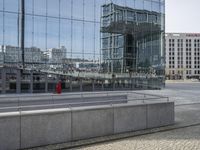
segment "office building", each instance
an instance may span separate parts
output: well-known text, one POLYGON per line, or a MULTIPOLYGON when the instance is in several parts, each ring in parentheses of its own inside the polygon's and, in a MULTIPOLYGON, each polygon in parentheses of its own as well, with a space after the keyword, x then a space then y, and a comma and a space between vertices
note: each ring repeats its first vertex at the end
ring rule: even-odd
POLYGON ((186 79, 195 78, 199 79, 200 75, 200 34, 198 33, 167 33, 166 36, 166 75, 168 79, 186 79))

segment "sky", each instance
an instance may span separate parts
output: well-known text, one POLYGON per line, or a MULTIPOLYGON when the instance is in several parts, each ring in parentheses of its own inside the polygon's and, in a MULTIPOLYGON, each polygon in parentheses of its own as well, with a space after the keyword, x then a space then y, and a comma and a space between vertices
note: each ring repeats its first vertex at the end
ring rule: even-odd
POLYGON ((200 33, 200 0, 165 0, 166 6, 166 32, 179 32, 183 33, 188 32, 193 33, 200 33))

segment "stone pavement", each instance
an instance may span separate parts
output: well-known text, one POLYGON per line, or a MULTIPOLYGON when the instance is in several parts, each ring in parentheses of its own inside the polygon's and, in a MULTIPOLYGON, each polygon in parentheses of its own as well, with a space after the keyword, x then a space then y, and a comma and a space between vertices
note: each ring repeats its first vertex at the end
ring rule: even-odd
POLYGON ((117 141, 104 143, 81 148, 79 149, 88 150, 200 150, 200 125, 196 126, 195 126, 168 131, 145 135, 129 138, 117 141))

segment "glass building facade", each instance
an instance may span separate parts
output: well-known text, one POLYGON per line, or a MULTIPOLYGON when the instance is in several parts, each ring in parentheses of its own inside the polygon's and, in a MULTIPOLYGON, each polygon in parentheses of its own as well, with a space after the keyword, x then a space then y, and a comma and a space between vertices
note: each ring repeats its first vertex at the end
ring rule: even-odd
POLYGON ((24 61, 25 67, 30 67, 46 69, 53 68, 54 65, 62 71, 66 72, 79 70, 82 65, 82 70, 86 72, 98 73, 98 77, 102 75, 112 74, 112 78, 117 76, 114 74, 121 74, 120 78, 125 74, 153 74, 156 76, 164 76, 164 48, 165 12, 165 0, 0 0, 0 64, 19 65, 23 64, 23 52, 24 54, 24 61), (24 9, 22 4, 24 1, 24 9))
MULTIPOLYGON (((39 48, 44 54, 49 52, 49 49, 58 49, 65 48, 61 51, 65 58, 79 59, 83 61, 96 61, 100 62, 100 20, 101 6, 107 1, 99 0, 25 0, 25 25, 24 48, 39 48)), ((5 52, 5 57, 11 53, 6 54, 6 46, 12 46, 16 51, 16 47, 20 47, 20 38, 21 30, 20 26, 21 6, 21 0, 0 0, 0 45, 5 46, 2 48, 5 52)), ((15 62, 20 63, 22 58, 21 59, 21 54, 20 49, 14 54, 19 56, 15 59, 13 55, 13 60, 9 61, 10 59, 8 58, 4 60, 4 63, 8 63, 15 62)), ((45 63, 41 57, 41 62, 45 63)), ((30 57, 27 61, 31 62, 30 57)), ((32 52, 34 57, 34 49, 32 52)), ((28 54, 25 57, 25 62, 26 64, 26 57, 28 54)))
POLYGON ((140 9, 135 6, 135 7, 119 5, 112 3, 103 5, 102 7, 103 9, 101 29, 102 36, 103 68, 105 72, 116 73, 136 72, 141 73, 152 73, 154 72, 162 74, 164 67, 164 49, 163 45, 164 29, 164 13, 163 2, 157 1, 158 2, 150 1, 144 1, 141 4, 143 9, 140 9))

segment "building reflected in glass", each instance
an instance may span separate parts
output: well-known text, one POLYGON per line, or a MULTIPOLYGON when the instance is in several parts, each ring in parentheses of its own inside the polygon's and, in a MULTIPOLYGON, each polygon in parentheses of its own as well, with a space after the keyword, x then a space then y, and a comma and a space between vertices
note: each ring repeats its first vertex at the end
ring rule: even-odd
POLYGON ((164 41, 165 1, 163 0, 0 0, 0 64, 6 64, 19 66, 23 63, 21 41, 24 40, 24 51, 25 57, 24 59, 25 67, 52 70, 56 71, 57 69, 66 73, 70 71, 76 72, 81 70, 87 75, 89 72, 98 74, 98 78, 107 76, 123 78, 138 76, 157 76, 159 79, 164 77, 164 41), (22 22, 21 17, 24 16, 24 29, 21 25, 22 22), (25 5, 23 14, 21 10, 23 1, 25 5), (22 30, 25 34, 22 40, 22 30), (81 65, 82 68, 76 67, 81 65))
POLYGON ((113 3, 102 5, 103 11, 101 29, 102 37, 103 67, 105 72, 118 73, 132 72, 136 72, 143 73, 141 72, 150 73, 156 72, 159 73, 163 73, 164 65, 164 56, 163 45, 162 45, 164 29, 162 22, 164 16, 160 12, 160 3, 156 3, 145 1, 143 6, 144 10, 132 8, 127 6, 121 6, 113 3), (152 5, 157 5, 153 11, 152 9, 152 5))

